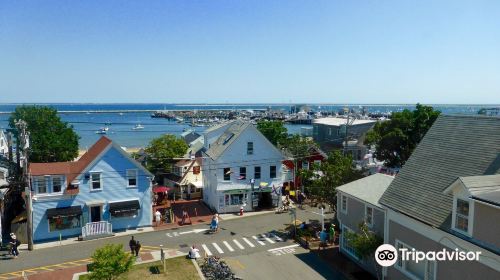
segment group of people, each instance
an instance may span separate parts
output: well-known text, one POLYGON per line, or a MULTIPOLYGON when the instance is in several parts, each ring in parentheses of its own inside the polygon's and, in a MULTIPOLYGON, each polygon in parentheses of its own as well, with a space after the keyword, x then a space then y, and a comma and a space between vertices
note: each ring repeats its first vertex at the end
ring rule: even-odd
POLYGON ((129 245, 131 253, 131 254, 136 256, 137 257, 138 257, 141 247, 141 245, 139 241, 134 239, 134 236, 132 236, 130 242, 129 240, 129 245))

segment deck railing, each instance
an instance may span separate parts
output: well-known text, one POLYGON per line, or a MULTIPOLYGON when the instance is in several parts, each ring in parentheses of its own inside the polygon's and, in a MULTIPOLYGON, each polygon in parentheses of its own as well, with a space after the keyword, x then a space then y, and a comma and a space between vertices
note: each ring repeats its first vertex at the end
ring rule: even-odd
POLYGON ((106 221, 99 221, 101 222, 96 222, 88 223, 83 227, 82 228, 82 237, 85 238, 90 236, 107 235, 111 235, 112 233, 112 224, 106 221))

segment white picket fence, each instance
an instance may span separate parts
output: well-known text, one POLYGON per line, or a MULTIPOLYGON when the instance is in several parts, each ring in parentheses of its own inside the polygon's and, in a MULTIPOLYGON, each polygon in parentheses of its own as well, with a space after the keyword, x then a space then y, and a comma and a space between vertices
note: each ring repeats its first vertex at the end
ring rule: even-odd
POLYGON ((86 237, 102 235, 111 235, 112 233, 112 224, 106 221, 99 221, 101 222, 96 222, 88 223, 83 227, 82 228, 82 236, 85 240, 86 237))

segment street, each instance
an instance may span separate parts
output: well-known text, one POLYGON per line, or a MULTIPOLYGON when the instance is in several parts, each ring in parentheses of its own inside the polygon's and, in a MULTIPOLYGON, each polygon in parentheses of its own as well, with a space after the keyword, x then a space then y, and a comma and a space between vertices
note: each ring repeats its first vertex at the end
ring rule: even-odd
MULTIPOLYGON (((291 216, 285 213, 281 214, 270 213, 256 216, 238 218, 221 222, 219 232, 214 234, 207 233, 208 225, 200 225, 180 227, 176 229, 148 232, 133 235, 135 239, 140 241, 144 250, 149 251, 159 250, 160 245, 168 249, 174 249, 187 252, 190 246, 195 245, 200 249, 202 255, 216 255, 229 260, 236 259, 242 266, 234 265, 232 266, 246 276, 245 279, 252 279, 261 274, 252 274, 253 266, 263 273, 267 264, 267 273, 274 273, 272 278, 277 279, 289 278, 284 271, 273 270, 274 264, 288 271, 298 270, 292 275, 311 275, 312 279, 322 279, 322 273, 313 274, 312 264, 317 261, 308 262, 299 258, 307 252, 299 247, 285 236, 277 234, 277 230, 283 229, 291 220, 291 216), (294 270, 287 270, 293 265, 294 270)), ((101 239, 31 251, 22 251, 19 259, 3 259, 0 263, 0 279, 8 277, 2 274, 70 262, 78 263, 88 259, 96 249, 109 243, 122 244, 127 251, 130 236, 121 236, 101 239)), ((300 220, 319 220, 318 216, 310 212, 299 210, 296 217, 300 220)))

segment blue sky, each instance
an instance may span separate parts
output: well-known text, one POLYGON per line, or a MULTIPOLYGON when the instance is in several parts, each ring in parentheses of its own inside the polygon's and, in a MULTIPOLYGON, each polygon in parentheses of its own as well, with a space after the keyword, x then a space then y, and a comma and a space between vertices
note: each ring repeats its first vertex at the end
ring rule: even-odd
POLYGON ((305 1, 284 0, 248 1, 223 0, 191 1, 75 1, 25 1, 3 0, 0 5, 0 102, 189 102, 241 102, 274 103, 278 102, 381 103, 500 103, 500 1, 415 0, 305 1))

